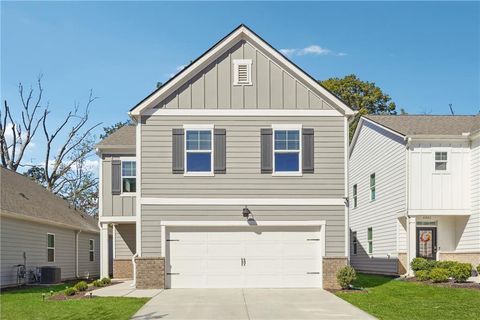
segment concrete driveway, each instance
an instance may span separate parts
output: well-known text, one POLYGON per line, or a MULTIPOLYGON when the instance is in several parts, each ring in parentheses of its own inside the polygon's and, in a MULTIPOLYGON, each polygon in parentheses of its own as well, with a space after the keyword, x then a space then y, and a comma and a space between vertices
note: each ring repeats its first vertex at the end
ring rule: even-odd
POLYGON ((291 320, 310 319, 353 319, 358 320, 375 318, 332 294, 321 289, 169 289, 162 292, 154 297, 142 308, 136 313, 132 319, 219 319, 225 320, 230 319, 240 320, 247 319, 287 319, 291 320))

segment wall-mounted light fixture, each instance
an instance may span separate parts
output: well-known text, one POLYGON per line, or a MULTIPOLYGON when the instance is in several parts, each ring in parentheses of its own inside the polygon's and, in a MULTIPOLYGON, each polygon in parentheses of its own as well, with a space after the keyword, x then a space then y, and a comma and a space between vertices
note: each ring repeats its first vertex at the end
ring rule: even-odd
POLYGON ((251 215, 251 211, 249 210, 247 206, 245 206, 242 211, 242 213, 243 217, 247 218, 251 215))

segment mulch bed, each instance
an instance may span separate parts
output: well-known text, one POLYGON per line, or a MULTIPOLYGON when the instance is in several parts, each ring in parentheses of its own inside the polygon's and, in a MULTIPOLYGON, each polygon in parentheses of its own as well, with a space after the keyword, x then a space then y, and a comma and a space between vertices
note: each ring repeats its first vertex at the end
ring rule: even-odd
POLYGON ((99 287, 89 286, 86 291, 80 292, 76 292, 75 295, 70 296, 66 296, 63 291, 55 293, 54 295, 49 297, 48 300, 61 301, 70 300, 85 299, 96 298, 96 296, 92 295, 91 298, 89 292, 94 290, 99 289, 113 285, 120 283, 121 282, 113 282, 113 281, 109 284, 107 284, 101 287, 99 287))
POLYGON ((478 283, 473 282, 457 283, 452 280, 451 280, 447 282, 440 283, 436 283, 430 280, 426 281, 420 281, 415 278, 407 278, 403 281, 419 283, 428 285, 441 287, 456 288, 462 288, 480 290, 480 284, 478 283))

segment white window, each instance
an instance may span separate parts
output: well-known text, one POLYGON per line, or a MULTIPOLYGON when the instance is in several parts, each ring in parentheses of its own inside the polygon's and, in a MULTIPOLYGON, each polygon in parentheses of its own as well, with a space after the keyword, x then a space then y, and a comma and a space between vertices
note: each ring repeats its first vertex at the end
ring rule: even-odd
POLYGON ((447 171, 448 153, 444 151, 440 152, 435 152, 435 171, 447 171))
POLYGON ((184 126, 185 130, 185 175, 213 175, 213 125, 208 125, 206 126, 200 126, 196 127, 184 126))
POLYGON ((358 203, 357 190, 357 184, 353 185, 353 207, 356 208, 357 208, 358 203))
POLYGON ((123 160, 122 158, 122 193, 135 193, 136 191, 136 161, 132 160, 123 160))
POLYGON ((301 138, 301 125, 273 125, 273 175, 301 175, 302 171, 302 158, 301 156, 302 152, 301 147, 302 143, 301 138))
POLYGON ((368 249, 368 254, 372 254, 373 252, 373 229, 371 226, 367 231, 368 249))
POLYGON ((94 249, 94 239, 89 239, 89 261, 94 261, 95 252, 94 249))
POLYGON ((376 177, 375 173, 374 173, 370 175, 370 200, 372 200, 372 201, 376 199, 376 177))
POLYGON ((357 232, 355 231, 353 232, 352 233, 352 244, 353 254, 356 255, 357 253, 358 247, 357 232))
POLYGON ((47 262, 55 262, 55 234, 47 233, 47 262))
POLYGON ((250 85, 252 84, 251 77, 251 70, 252 60, 248 59, 234 59, 233 62, 234 72, 234 76, 233 85, 250 85))

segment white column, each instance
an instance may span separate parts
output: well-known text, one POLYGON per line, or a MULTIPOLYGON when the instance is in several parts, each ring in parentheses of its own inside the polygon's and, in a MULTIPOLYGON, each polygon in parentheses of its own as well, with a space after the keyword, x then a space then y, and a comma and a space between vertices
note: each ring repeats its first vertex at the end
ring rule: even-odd
POLYGON ((414 217, 408 217, 407 220, 407 274, 409 275, 413 275, 413 272, 410 266, 411 261, 416 257, 416 218, 414 217))
POLYGON ((108 247, 109 249, 108 242, 109 239, 108 234, 108 223, 101 223, 100 226, 101 226, 100 231, 100 274, 101 278, 105 277, 109 277, 109 258, 108 247))

